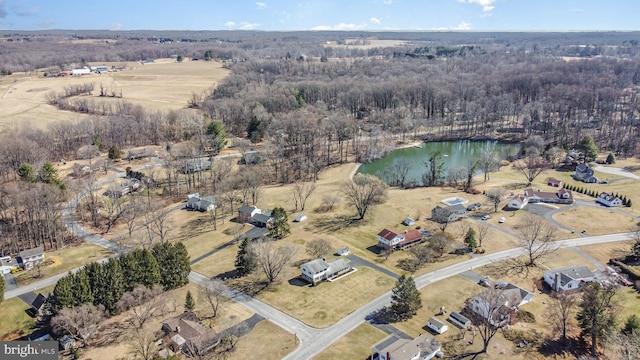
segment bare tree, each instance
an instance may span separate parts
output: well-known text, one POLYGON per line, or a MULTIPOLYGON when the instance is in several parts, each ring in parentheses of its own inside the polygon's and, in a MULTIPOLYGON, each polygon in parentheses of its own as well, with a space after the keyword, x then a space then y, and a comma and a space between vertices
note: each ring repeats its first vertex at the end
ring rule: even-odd
POLYGON ((324 196, 323 195, 322 204, 322 208, 326 211, 330 211, 334 209, 340 202, 340 198, 334 194, 328 194, 324 196))
POLYGON ((145 213, 145 226, 147 229, 150 239, 150 243, 152 238, 155 237, 159 238, 160 242, 164 243, 168 234, 172 229, 169 223, 169 210, 159 207, 154 208, 150 209, 145 213))
POLYGON ((527 180, 527 186, 531 185, 531 184, 540 174, 546 170, 547 164, 545 160, 535 151, 531 151, 525 158, 520 160, 514 164, 514 168, 519 172, 525 176, 527 180))
POLYGON ((393 161, 391 165, 385 169, 384 176, 388 183, 394 186, 405 187, 407 181, 407 177, 412 166, 411 162, 405 158, 398 158, 393 161))
POLYGON ((306 245, 306 250, 307 254, 315 258, 321 258, 326 256, 330 254, 332 250, 331 242, 325 239, 315 239, 310 241, 306 245))
POLYGON ((543 218, 533 215, 528 215, 524 217, 520 227, 520 231, 522 235, 522 246, 526 252, 527 257, 528 259, 525 266, 535 266, 538 261, 547 257, 559 249, 553 240, 556 230, 556 228, 551 225, 543 218))
POLYGON ((476 237, 478 241, 479 247, 482 247, 483 241, 486 237, 488 233, 489 229, 488 225, 484 223, 481 223, 477 231, 476 232, 476 237))
POLYGON ((640 359, 640 332, 634 331, 629 334, 625 334, 621 332, 616 335, 614 342, 616 345, 615 352, 618 356, 620 360, 635 360, 640 359))
POLYGON ((130 352, 136 359, 140 358, 144 360, 150 360, 154 359, 158 350, 158 346, 156 344, 156 340, 154 336, 151 332, 140 329, 133 329, 128 337, 129 340, 130 352))
POLYGON ((316 187, 316 183, 306 182, 298 182, 294 184, 292 197, 294 198, 295 211, 300 204, 300 210, 303 211, 305 207, 307 201, 311 194, 315 191, 316 187))
POLYGON ((467 306, 470 310, 466 312, 477 329, 483 342, 483 347, 480 353, 486 353, 491 341, 501 328, 508 323, 508 319, 503 319, 501 312, 503 309, 504 303, 503 290, 494 288, 490 288, 468 301, 467 306), (476 302, 475 310, 470 309, 472 301, 476 302))
POLYGON ((55 332, 59 334, 68 333, 78 340, 82 341, 85 346, 89 346, 89 340, 97 333, 99 324, 105 317, 104 307, 100 305, 96 307, 92 304, 85 304, 72 308, 62 308, 57 315, 52 318, 51 324, 55 332))
POLYGON ((486 196, 491 203, 493 204, 494 208, 494 212, 497 212, 499 206, 506 194, 506 190, 502 188, 492 188, 486 191, 486 196))
POLYGON ((490 178, 489 174, 497 169, 499 163, 499 159, 494 149, 490 148, 486 148, 482 150, 478 163, 480 168, 483 172, 484 176, 485 183, 490 178))
POLYGON ((223 294, 225 289, 223 284, 212 278, 208 280, 200 287, 202 295, 210 306, 212 310, 212 317, 216 317, 218 313, 220 305, 226 299, 223 294))
POLYGON ((572 322, 574 319, 573 309, 578 301, 578 296, 564 292, 555 292, 552 297, 552 300, 548 307, 547 317, 554 330, 560 333, 562 341, 566 343, 568 330, 572 327, 572 322))
POLYGON ((108 233, 116 222, 122 218, 127 210, 125 198, 123 197, 106 197, 104 200, 104 207, 106 214, 108 218, 107 227, 104 233, 108 233))
POLYGON ((162 312, 165 304, 164 299, 161 295, 164 291, 160 285, 155 285, 152 289, 143 286, 139 286, 133 289, 132 291, 124 293, 120 299, 116 304, 116 308, 121 312, 130 310, 136 323, 138 329, 142 328, 145 322, 159 313, 162 312))
POLYGON ((381 203, 386 199, 387 187, 385 183, 378 178, 372 175, 357 174, 353 177, 353 181, 349 181, 343 185, 342 192, 346 197, 348 202, 357 209, 358 215, 360 220, 363 219, 371 205, 381 203))
POLYGON ((445 250, 449 244, 449 240, 444 233, 438 233, 431 237, 429 240, 428 246, 433 250, 435 257, 441 257, 444 253, 445 250))
POLYGON ((276 247, 276 242, 268 238, 264 238, 251 243, 251 250, 254 254, 259 267, 260 267, 267 278, 268 285, 276 280, 284 268, 295 255, 296 250, 290 243, 282 246, 276 247))

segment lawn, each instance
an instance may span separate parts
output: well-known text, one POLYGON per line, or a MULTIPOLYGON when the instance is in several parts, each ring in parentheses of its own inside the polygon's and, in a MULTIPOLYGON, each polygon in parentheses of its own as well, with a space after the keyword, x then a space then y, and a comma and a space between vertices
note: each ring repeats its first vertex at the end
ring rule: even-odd
POLYGON ((582 206, 568 209, 559 213, 554 214, 553 219, 565 225, 578 231, 586 230, 586 233, 590 235, 600 235, 612 233, 626 232, 633 228, 636 222, 633 218, 609 208, 601 207, 582 206), (597 219, 606 219, 606 221, 593 221, 597 219))
POLYGON ((113 253, 110 251, 89 243, 83 243, 83 244, 56 251, 45 253, 45 258, 51 260, 53 264, 41 266, 41 277, 36 277, 39 270, 35 269, 17 273, 16 278, 20 287, 55 275, 63 273, 91 262, 93 262, 109 256, 113 253))
POLYGON ((633 240, 620 242, 584 246, 579 247, 583 252, 595 259, 602 264, 605 265, 608 263, 611 258, 616 258, 623 257, 629 254, 631 250, 631 246, 633 245, 633 240))
POLYGON ((35 319, 30 317, 25 311, 31 307, 25 303, 20 299, 18 297, 4 300, 0 305, 0 311, 3 315, 0 318, 0 340, 5 341, 14 340, 19 338, 24 335, 28 334, 30 329, 35 325, 35 319))
POLYGON ((367 360, 371 355, 371 350, 372 346, 387 337, 388 335, 382 331, 365 322, 341 338, 314 358, 316 360, 367 360))
POLYGON ((257 324, 251 332, 240 339, 234 352, 230 353, 227 359, 232 360, 259 359, 280 359, 296 349, 299 345, 295 336, 265 319, 257 324))

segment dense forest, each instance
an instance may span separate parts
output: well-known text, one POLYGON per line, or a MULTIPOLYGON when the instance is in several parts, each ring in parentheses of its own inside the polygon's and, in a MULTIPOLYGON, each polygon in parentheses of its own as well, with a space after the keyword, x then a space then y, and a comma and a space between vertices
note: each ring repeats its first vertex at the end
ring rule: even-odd
POLYGON ((136 146, 161 145, 170 151, 165 182, 159 185, 168 196, 181 196, 185 191, 211 188, 218 193, 238 192, 240 181, 256 188, 256 180, 286 183, 302 179, 313 180, 325 166, 352 160, 365 162, 378 157, 392 148, 394 139, 410 137, 428 140, 445 139, 502 139, 519 142, 537 134, 543 138, 547 147, 571 149, 586 135, 593 137, 598 147, 623 157, 635 155, 638 149, 640 64, 639 33, 414 33, 308 32, 278 33, 254 32, 107 32, 87 31, 0 32, 0 65, 2 73, 44 71, 49 68, 100 61, 133 61, 178 55, 225 62, 232 72, 225 82, 198 101, 185 102, 185 110, 161 112, 132 105, 124 97, 114 106, 85 102, 76 96, 50 101, 61 109, 92 114, 91 120, 53 123, 47 130, 26 129, 10 130, 0 136, 0 234, 7 239, 0 252, 11 252, 41 244, 54 248, 65 241, 60 204, 70 195, 57 185, 38 180, 39 173, 24 181, 25 163, 41 170, 47 161, 82 158, 87 146, 128 148, 136 146), (242 139, 233 145, 246 149, 260 142, 262 156, 250 176, 233 182, 221 180, 223 169, 198 177, 178 172, 187 160, 204 154, 219 137, 221 131, 242 139), (374 40, 403 40, 393 47, 345 46, 348 38, 366 46, 374 40), (211 126, 212 122, 223 126, 221 130, 211 126), (326 46, 327 41, 335 42, 338 46, 326 46))

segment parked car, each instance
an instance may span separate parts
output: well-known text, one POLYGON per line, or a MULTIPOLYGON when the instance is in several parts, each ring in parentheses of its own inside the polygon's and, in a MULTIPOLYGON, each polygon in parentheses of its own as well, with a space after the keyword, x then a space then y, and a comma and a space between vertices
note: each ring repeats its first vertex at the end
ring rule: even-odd
POLYGON ((483 216, 482 216, 481 220, 487 220, 491 218, 491 216, 489 215, 485 215, 483 216))
POLYGON ((473 211, 477 210, 481 208, 481 204, 479 203, 475 203, 470 205, 469 205, 466 210, 469 211, 473 211))
POLYGON ((490 282, 486 279, 483 279, 479 280, 478 284, 485 287, 490 287, 492 286, 490 282))
POLYGON ((505 217, 501 217, 499 220, 499 223, 504 223, 505 221, 505 217))

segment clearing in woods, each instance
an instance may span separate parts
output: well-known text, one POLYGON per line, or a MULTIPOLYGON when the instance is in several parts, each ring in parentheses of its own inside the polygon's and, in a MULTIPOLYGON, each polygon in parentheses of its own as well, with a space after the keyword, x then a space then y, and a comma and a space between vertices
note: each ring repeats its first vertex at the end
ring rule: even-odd
MULTIPOLYGON (((121 63, 105 63, 109 68, 113 65, 119 67, 124 65, 125 70, 98 74, 46 78, 41 71, 28 74, 18 73, 0 78, 0 131, 16 127, 25 127, 46 128, 51 122, 89 118, 89 115, 60 110, 47 103, 46 97, 51 91, 60 92, 67 86, 81 84, 94 83, 94 91, 86 97, 96 101, 116 102, 121 100, 119 97, 99 97, 101 84, 109 96, 113 92, 118 96, 122 93, 122 100, 138 105, 148 110, 174 110, 185 108, 194 94, 200 96, 216 86, 229 74, 229 70, 222 68, 222 63, 213 61, 186 61, 178 63, 171 59, 159 59, 154 62, 142 64, 137 62, 121 63)), ((99 65, 103 63, 94 63, 90 65, 99 65)))

